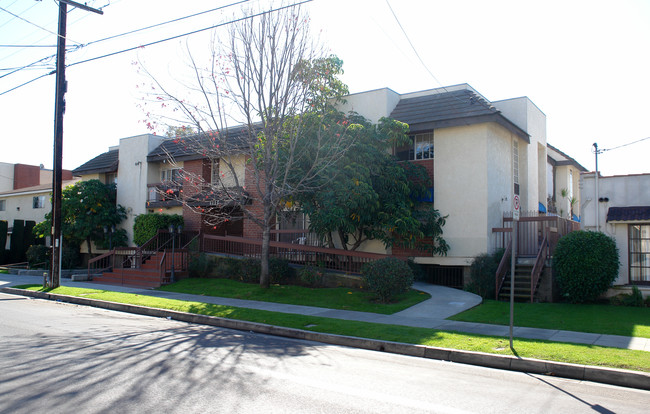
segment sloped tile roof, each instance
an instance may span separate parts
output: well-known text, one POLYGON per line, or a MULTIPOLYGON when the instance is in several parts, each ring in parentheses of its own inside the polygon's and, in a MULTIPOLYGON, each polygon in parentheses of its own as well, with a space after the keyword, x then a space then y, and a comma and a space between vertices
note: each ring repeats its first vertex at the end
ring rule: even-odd
POLYGON ((117 172, 118 166, 119 150, 115 149, 99 155, 83 164, 72 171, 73 175, 81 175, 97 173, 106 173, 117 172))
POLYGON ((445 92, 410 98, 402 98, 392 112, 389 117, 409 124, 411 132, 416 132, 440 128, 465 125, 486 122, 496 122, 529 142, 529 137, 527 133, 503 116, 500 111, 479 95, 470 90, 463 89, 454 91, 445 92))
POLYGON ((609 207, 607 215, 607 222, 614 221, 637 221, 650 220, 650 206, 633 206, 629 207, 609 207))
MULTIPOLYGON (((215 144, 211 137, 204 134, 198 134, 188 137, 183 137, 166 140, 147 155, 147 162, 156 162, 166 160, 171 156, 174 160, 181 161, 200 159, 205 158, 204 152, 210 152, 210 150, 215 144)), ((222 139, 221 144, 227 146, 229 151, 236 151, 247 146, 249 141, 247 137, 248 131, 248 126, 240 126, 231 128, 221 134, 228 134, 222 139)), ((210 134, 217 134, 215 132, 210 134)))

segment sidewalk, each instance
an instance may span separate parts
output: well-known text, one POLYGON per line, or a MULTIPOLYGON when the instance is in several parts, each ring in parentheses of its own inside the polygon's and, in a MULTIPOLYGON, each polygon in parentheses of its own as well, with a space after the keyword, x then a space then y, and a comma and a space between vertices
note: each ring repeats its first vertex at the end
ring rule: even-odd
MULTIPOLYGON (((430 293, 431 298, 406 310, 390 315, 379 314, 264 302, 176 293, 120 286, 104 285, 91 282, 78 282, 63 278, 61 282, 62 286, 101 289, 166 298, 270 311, 367 322, 428 328, 440 330, 507 337, 509 333, 509 326, 453 321, 445 319, 481 303, 480 297, 470 293, 445 287, 416 282, 413 288, 430 293)), ((619 336, 536 328, 514 327, 513 335, 518 338, 536 339, 639 350, 650 351, 650 339, 644 338, 619 336)), ((0 274, 0 288, 24 284, 42 284, 42 277, 32 276, 0 274)))

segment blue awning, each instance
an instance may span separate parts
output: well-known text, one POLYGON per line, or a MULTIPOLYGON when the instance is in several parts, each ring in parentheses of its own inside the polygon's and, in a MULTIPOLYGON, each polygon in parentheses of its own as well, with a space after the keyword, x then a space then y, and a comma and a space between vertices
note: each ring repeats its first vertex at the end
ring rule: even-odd
POLYGON ((538 209, 540 213, 546 213, 547 211, 545 205, 540 202, 538 203, 539 205, 538 209))

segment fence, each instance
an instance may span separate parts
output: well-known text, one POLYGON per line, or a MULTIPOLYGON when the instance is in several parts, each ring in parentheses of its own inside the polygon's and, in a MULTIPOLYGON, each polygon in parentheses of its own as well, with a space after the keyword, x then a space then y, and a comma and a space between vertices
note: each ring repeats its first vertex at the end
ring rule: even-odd
MULTIPOLYGON (((541 215, 537 212, 522 212, 517 223, 517 257, 537 257, 544 238, 549 242, 549 255, 552 255, 555 247, 559 239, 567 234, 580 228, 580 223, 553 215, 541 215)), ((505 213, 503 219, 503 227, 492 229, 496 236, 496 248, 506 248, 511 239, 511 235, 513 227, 513 222, 512 213, 505 213)))
MULTIPOLYGON (((292 264, 322 266, 330 270, 352 273, 360 273, 363 265, 369 262, 387 257, 389 255, 351 251, 299 244, 274 241, 270 241, 269 254, 273 257, 277 257, 287 260, 292 264)), ((262 241, 258 239, 252 239, 230 236, 223 236, 203 235, 203 251, 210 253, 216 253, 256 258, 260 258, 262 251, 262 241)))

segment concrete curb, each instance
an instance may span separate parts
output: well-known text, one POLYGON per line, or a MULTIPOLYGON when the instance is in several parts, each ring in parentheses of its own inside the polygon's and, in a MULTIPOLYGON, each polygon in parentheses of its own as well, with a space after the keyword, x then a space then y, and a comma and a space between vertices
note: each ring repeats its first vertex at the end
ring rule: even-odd
POLYGON ((149 316, 165 318, 186 322, 298 339, 404 355, 521 372, 547 375, 641 389, 650 391, 650 373, 541 360, 425 346, 307 331, 264 324, 182 312, 139 306, 86 298, 32 291, 7 287, 0 290, 5 293, 57 301, 149 316))

